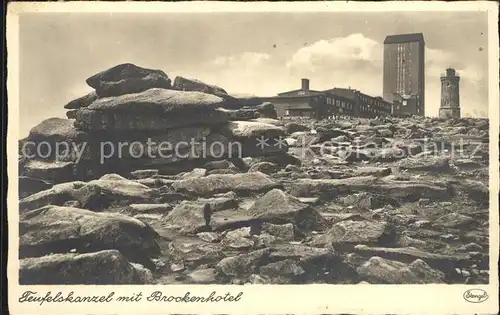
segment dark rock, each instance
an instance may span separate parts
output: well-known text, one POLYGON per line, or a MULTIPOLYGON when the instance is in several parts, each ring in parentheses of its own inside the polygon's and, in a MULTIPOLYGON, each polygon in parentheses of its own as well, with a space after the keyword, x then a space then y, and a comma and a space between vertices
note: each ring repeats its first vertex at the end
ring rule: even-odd
POLYGON ((364 245, 360 245, 355 247, 356 254, 357 253, 364 256, 378 256, 383 258, 396 260, 406 262, 404 263, 409 263, 417 259, 422 259, 433 268, 439 269, 443 271, 450 271, 458 267, 470 264, 470 258, 468 255, 460 254, 453 255, 435 254, 427 252, 411 247, 394 248, 376 247, 371 247, 364 245))
POLYGON ((255 119, 260 117, 260 114, 256 108, 251 108, 231 109, 227 109, 219 108, 218 110, 223 112, 226 113, 231 121, 241 121, 255 119))
POLYGON ((216 278, 216 270, 213 268, 208 268, 206 269, 202 269, 196 270, 192 272, 188 275, 188 280, 190 283, 197 284, 215 284, 217 283, 216 278))
POLYGON ((87 107, 94 102, 97 98, 97 92, 93 91, 83 96, 78 98, 71 101, 64 106, 65 109, 76 110, 83 107, 87 107))
POLYGON ((267 162, 260 162, 252 165, 248 171, 249 172, 260 172, 265 174, 269 174, 276 173, 279 169, 277 165, 273 163, 267 162))
POLYGON ((292 122, 285 124, 285 127, 287 134, 291 134, 295 132, 307 131, 311 130, 308 127, 297 123, 292 122))
POLYGON ((450 169, 449 158, 436 156, 429 156, 424 158, 423 157, 417 158, 407 158, 399 161, 397 165, 400 169, 404 169, 414 171, 428 171, 441 172, 446 171, 450 169))
POLYGON ((471 228, 477 224, 477 221, 471 217, 465 215, 454 213, 450 213, 439 217, 434 221, 434 225, 447 228, 471 228))
POLYGON ((21 176, 18 178, 19 182, 19 198, 21 199, 33 194, 38 193, 38 192, 50 189, 53 185, 52 183, 41 179, 28 177, 24 176, 21 176))
POLYGON ((208 171, 224 169, 231 169, 236 167, 229 161, 227 160, 221 160, 219 161, 211 161, 203 165, 203 169, 204 168, 208 171))
POLYGON ((70 110, 66 112, 66 116, 67 118, 72 120, 76 119, 76 113, 79 111, 75 109, 76 110, 70 110))
POLYGON ((261 104, 254 107, 258 110, 258 111, 260 115, 260 118, 264 118, 277 119, 277 113, 273 104, 269 102, 265 102, 261 104))
POLYGON ((171 211, 173 207, 169 204, 130 204, 128 208, 126 209, 126 213, 131 214, 129 215, 146 214, 158 214, 165 215, 171 211))
POLYGON ((87 84, 95 89, 98 96, 101 97, 117 96, 126 94, 139 93, 154 88, 160 88, 167 89, 171 88, 171 81, 167 75, 163 71, 143 68, 137 66, 130 63, 126 63, 118 65, 96 74, 90 77, 86 80, 87 84))
POLYGON ((213 212, 231 209, 235 209, 237 208, 239 203, 237 199, 230 197, 217 197, 213 198, 207 198, 209 199, 201 198, 197 199, 197 202, 205 204, 209 204, 211 211, 213 212))

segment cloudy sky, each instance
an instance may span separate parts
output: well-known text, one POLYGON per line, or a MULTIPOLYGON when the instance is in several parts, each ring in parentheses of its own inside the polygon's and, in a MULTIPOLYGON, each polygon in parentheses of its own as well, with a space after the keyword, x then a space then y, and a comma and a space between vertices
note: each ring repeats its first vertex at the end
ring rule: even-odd
POLYGON ((84 82, 89 76, 117 64, 128 62, 144 67, 164 70, 172 79, 177 75, 195 78, 224 87, 228 92, 264 96, 270 96, 285 91, 299 88, 301 77, 309 77, 311 89, 324 89, 334 87, 351 87, 376 96, 382 95, 382 75, 383 39, 389 34, 423 32, 426 42, 426 113, 432 116, 437 115, 440 101, 440 74, 449 66, 456 68, 462 77, 460 88, 463 115, 486 117, 488 108, 487 19, 486 13, 450 12, 387 13, 323 12, 293 13, 258 13, 133 13, 63 13, 23 14, 20 19, 20 97, 21 135, 25 135, 33 125, 49 117, 65 117, 64 104, 92 90, 84 82))

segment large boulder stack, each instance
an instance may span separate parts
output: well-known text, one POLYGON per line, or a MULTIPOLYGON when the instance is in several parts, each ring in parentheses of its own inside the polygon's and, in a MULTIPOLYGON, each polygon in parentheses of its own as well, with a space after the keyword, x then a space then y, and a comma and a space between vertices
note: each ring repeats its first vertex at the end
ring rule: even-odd
POLYGON ((68 116, 75 119, 50 118, 35 126, 22 144, 22 153, 21 175, 58 182, 95 177, 111 172, 127 174, 137 169, 152 168, 172 172, 191 169, 213 160, 240 159, 246 156, 275 155, 285 155, 288 149, 280 139, 286 134, 282 128, 252 120, 259 118, 261 111, 273 111, 272 104, 266 103, 259 107, 241 107, 236 98, 231 96, 222 88, 196 80, 176 77, 173 86, 167 74, 160 70, 145 69, 128 63, 115 66, 90 77, 86 81, 95 91, 70 102, 64 107, 69 110, 68 116))

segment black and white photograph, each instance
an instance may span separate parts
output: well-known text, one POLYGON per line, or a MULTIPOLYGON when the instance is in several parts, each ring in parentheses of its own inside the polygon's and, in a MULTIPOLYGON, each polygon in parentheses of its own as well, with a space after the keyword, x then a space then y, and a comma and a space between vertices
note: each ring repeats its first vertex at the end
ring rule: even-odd
POLYGON ((9 142, 9 191, 17 196, 8 210, 10 235, 15 267, 16 302, 37 302, 34 306, 60 307, 46 301, 72 302, 90 292, 55 295, 58 291, 78 285, 118 286, 129 291, 131 302, 140 288, 128 289, 126 285, 146 285, 161 288, 142 293, 147 301, 165 302, 178 285, 229 286, 236 289, 217 289, 194 302, 237 301, 251 295, 243 291, 252 287, 275 289, 308 285, 351 286, 351 290, 414 285, 423 292, 428 285, 441 285, 439 290, 463 285, 454 303, 468 307, 496 307, 498 282, 498 89, 498 4, 478 1, 478 9, 442 10, 392 10, 389 3, 372 4, 373 10, 336 8, 331 1, 324 10, 301 10, 257 10, 239 9, 235 2, 231 10, 175 10, 133 10, 81 9, 76 3, 58 3, 60 7, 10 11, 16 22, 6 43, 15 68, 9 91, 9 142), (51 294, 28 288, 43 284, 51 294))

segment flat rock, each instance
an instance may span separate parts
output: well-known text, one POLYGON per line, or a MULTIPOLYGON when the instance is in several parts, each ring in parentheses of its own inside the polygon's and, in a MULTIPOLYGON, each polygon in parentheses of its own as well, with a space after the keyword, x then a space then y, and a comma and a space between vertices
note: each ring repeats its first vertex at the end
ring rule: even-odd
POLYGON ((357 270, 361 278, 373 284, 419 284, 444 283, 444 274, 436 270, 434 270, 422 261, 420 260, 414 262, 409 265, 400 262, 389 260, 379 257, 371 257, 364 265, 360 266, 357 270))
POLYGON ((418 180, 399 181, 391 179, 379 178, 372 176, 366 176, 362 177, 356 177, 340 179, 298 179, 290 184, 290 193, 297 197, 311 197, 315 196, 325 200, 330 200, 338 196, 359 192, 370 192, 382 195, 397 200, 416 201, 422 198, 429 198, 430 200, 449 199, 451 196, 447 183, 418 180))
POLYGON ((211 196, 217 193, 221 193, 233 191, 239 194, 249 194, 263 192, 282 186, 266 175, 260 172, 251 172, 253 173, 235 174, 209 175, 201 178, 180 180, 173 183, 172 186, 176 191, 201 196, 211 196))
POLYGON ((199 92, 186 92, 155 88, 138 93, 98 99, 89 106, 78 111, 76 118, 76 126, 86 130, 110 130, 121 131, 128 130, 132 131, 145 130, 163 130, 194 125, 207 125, 225 123, 230 118, 223 112, 214 110, 224 101, 216 96, 199 92))
POLYGON ((93 253, 77 254, 70 253, 56 254, 33 258, 20 259, 19 280, 20 284, 25 285, 101 285, 132 284, 150 284, 154 281, 151 272, 140 265, 131 263, 117 250, 104 250, 93 253))
POLYGON ((414 171, 434 171, 436 172, 450 170, 450 159, 446 157, 434 156, 423 156, 425 157, 413 158, 408 158, 398 161, 397 165, 400 169, 404 169, 414 171))
POLYGON ((217 86, 208 84, 196 79, 189 79, 181 76, 177 76, 174 80, 173 89, 184 91, 196 91, 205 93, 215 95, 224 99, 228 99, 232 100, 234 98, 228 94, 225 90, 217 86))
POLYGON ((452 270, 458 266, 467 265, 470 261, 470 257, 465 254, 446 255, 442 254, 435 254, 427 252, 411 247, 392 248, 382 247, 373 247, 362 245, 354 247, 355 252, 364 256, 374 256, 401 261, 409 263, 417 259, 421 259, 434 268, 442 270, 452 270))
POLYGON ((75 248, 77 252, 86 252, 110 249, 117 249, 131 261, 140 261, 146 257, 153 257, 159 254, 159 248, 156 242, 158 235, 151 227, 136 219, 118 213, 97 213, 83 209, 50 205, 20 215, 20 257, 40 256, 52 253, 63 253, 75 248))
POLYGON ((79 201, 81 205, 87 209, 96 210, 102 210, 113 205, 122 205, 134 203, 146 203, 152 199, 153 193, 152 189, 144 185, 134 181, 126 179, 116 174, 108 174, 97 180, 93 180, 74 192, 75 199, 79 201))
POLYGON ((136 170, 131 172, 130 174, 132 178, 137 179, 141 179, 150 178, 154 176, 159 174, 159 170, 155 169, 150 169, 146 170, 136 170))
POLYGON ((214 212, 237 208, 239 204, 238 200, 234 198, 222 197, 217 197, 213 198, 200 198, 196 200, 197 202, 201 203, 205 203, 209 204, 211 211, 214 212))
POLYGON ((21 199, 19 202, 20 212, 36 209, 48 205, 62 205, 66 202, 74 199, 73 195, 76 190, 86 185, 86 182, 77 181, 75 182, 70 182, 58 184, 55 185, 49 189, 41 191, 21 199))

